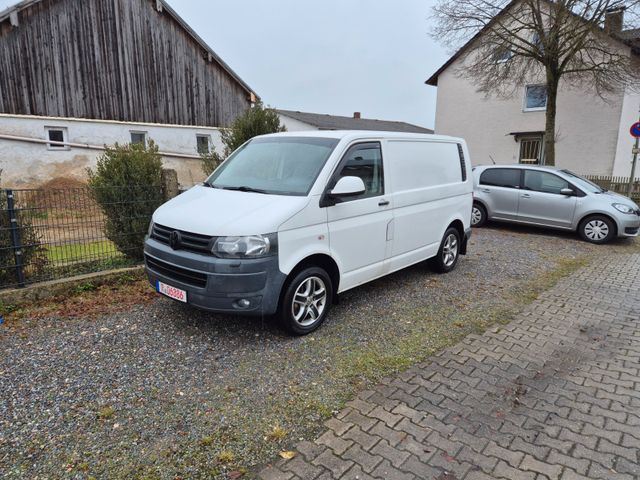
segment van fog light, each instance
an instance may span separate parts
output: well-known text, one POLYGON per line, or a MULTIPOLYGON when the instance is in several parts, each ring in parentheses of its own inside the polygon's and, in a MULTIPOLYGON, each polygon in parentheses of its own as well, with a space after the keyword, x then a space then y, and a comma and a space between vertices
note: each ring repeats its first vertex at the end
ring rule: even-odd
POLYGON ((241 308, 247 308, 251 306, 251 302, 249 300, 245 299, 240 299, 242 300, 239 300, 235 303, 241 308))

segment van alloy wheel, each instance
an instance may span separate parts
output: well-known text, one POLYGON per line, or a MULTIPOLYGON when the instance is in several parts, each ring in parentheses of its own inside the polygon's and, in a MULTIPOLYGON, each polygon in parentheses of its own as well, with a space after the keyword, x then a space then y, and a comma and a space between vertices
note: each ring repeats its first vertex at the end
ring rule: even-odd
POLYGON ((444 265, 448 268, 452 266, 455 262, 457 258, 458 254, 458 240, 456 236, 452 233, 446 237, 443 249, 442 256, 443 256, 442 260, 444 265))
POLYGON ((317 329, 325 320, 331 308, 333 302, 334 288, 332 279, 322 267, 310 266, 292 275, 285 285, 278 309, 278 316, 284 327, 291 333, 297 335, 305 335, 317 329))
POLYGON ((584 227, 584 233, 587 238, 593 241, 599 242, 604 240, 609 234, 609 228, 606 223, 599 219, 594 219, 586 223, 584 227))
POLYGON ((299 285, 293 297, 291 308, 291 313, 295 321, 300 325, 304 327, 311 325, 321 317, 327 304, 327 289, 325 284, 321 278, 314 276, 308 278, 299 285))

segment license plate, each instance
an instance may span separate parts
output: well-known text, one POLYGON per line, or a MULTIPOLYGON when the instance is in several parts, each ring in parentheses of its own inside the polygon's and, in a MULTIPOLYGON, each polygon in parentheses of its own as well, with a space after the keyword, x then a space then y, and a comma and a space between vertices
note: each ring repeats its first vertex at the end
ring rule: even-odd
POLYGON ((157 291, 162 294, 175 300, 185 303, 187 303, 187 292, 185 291, 158 281, 157 284, 157 291))

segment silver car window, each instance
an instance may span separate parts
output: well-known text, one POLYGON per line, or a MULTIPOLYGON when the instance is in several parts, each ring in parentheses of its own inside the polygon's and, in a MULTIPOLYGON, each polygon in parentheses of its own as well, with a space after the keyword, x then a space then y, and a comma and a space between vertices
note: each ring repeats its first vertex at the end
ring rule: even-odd
POLYGON ((556 175, 547 172, 532 170, 525 170, 524 179, 524 189, 539 192, 557 194, 561 194, 561 190, 569 187, 569 183, 556 175))

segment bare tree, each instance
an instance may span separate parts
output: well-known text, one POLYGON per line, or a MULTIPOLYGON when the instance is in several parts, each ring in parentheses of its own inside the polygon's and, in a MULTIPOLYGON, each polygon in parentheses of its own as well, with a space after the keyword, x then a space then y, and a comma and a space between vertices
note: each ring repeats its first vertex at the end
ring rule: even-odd
POLYGON ((636 20, 640 1, 604 0, 440 0, 434 8, 435 25, 432 35, 448 47, 457 48, 466 43, 463 62, 457 73, 472 79, 480 91, 488 95, 509 96, 518 88, 538 79, 545 83, 547 96, 544 155, 546 164, 555 165, 556 105, 559 86, 592 90, 606 101, 608 96, 628 86, 640 86, 638 65, 635 57, 621 41, 620 28, 604 20, 618 10, 620 23, 624 12, 627 20, 636 20))

